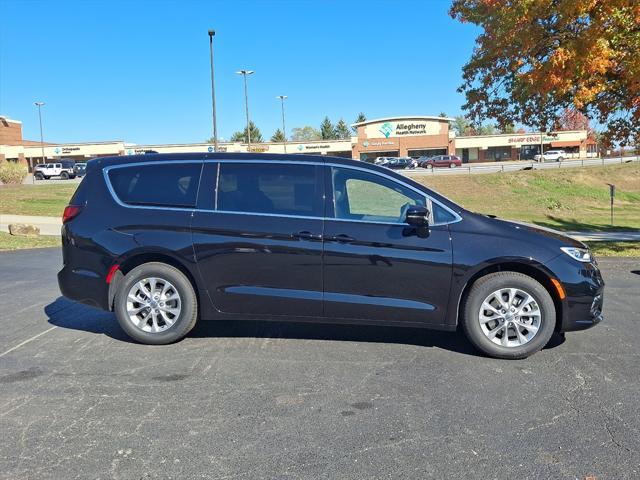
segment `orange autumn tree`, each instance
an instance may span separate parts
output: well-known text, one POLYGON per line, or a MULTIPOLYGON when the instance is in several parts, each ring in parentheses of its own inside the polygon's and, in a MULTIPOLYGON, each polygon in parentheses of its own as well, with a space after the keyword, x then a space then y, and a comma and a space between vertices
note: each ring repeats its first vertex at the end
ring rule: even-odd
POLYGON ((454 18, 480 26, 483 30, 477 39, 472 57, 463 69, 463 84, 458 90, 466 94, 465 110, 476 123, 485 118, 495 118, 501 127, 515 122, 546 130, 559 127, 562 113, 568 109, 577 111, 599 122, 604 128, 607 139, 623 144, 640 143, 640 0, 454 0, 449 14, 454 18))
POLYGON ((588 130, 591 134, 591 129, 589 124, 589 120, 584 114, 577 110, 570 108, 565 108, 561 113, 558 122, 560 130, 588 130))

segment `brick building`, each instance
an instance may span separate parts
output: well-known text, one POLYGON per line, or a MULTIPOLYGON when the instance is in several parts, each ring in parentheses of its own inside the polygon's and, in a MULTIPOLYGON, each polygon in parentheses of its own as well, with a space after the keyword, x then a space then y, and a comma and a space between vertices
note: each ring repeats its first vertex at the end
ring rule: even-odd
MULTIPOLYGON (((452 118, 429 116, 406 116, 377 119, 354 124, 356 135, 350 139, 278 143, 271 142, 251 144, 251 152, 316 154, 347 157, 370 162, 378 156, 409 156, 413 157, 456 154, 466 163, 509 160, 530 160, 540 149, 541 133, 527 133, 456 137, 451 127, 452 118)), ((27 164, 31 168, 38 163, 63 159, 83 161, 102 156, 129 155, 151 151, 159 153, 200 152, 213 152, 213 145, 206 143, 157 145, 137 145, 122 141, 71 143, 41 143, 22 139, 22 122, 0 116, 0 161, 13 161, 27 164)), ((586 130, 553 132, 541 135, 544 149, 561 148, 567 152, 566 158, 597 157, 595 141, 589 137, 586 130)), ((219 152, 248 152, 247 144, 239 142, 219 142, 219 152)))

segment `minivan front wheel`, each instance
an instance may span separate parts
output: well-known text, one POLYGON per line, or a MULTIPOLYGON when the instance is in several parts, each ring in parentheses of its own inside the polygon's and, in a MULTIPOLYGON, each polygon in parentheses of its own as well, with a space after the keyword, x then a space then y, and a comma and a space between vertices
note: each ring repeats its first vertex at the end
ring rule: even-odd
POLYGON ((481 351, 492 357, 510 359, 518 359, 525 358, 542 349, 550 339, 554 331, 556 315, 554 303, 546 289, 532 277, 516 272, 498 272, 483 277, 474 283, 466 299, 461 321, 465 333, 471 342, 481 351))
POLYGON ((139 266, 131 270, 122 281, 115 299, 114 310, 119 324, 128 335, 135 340, 147 344, 168 344, 183 338, 195 325, 197 318, 197 299, 191 282, 181 271, 172 266, 156 262, 151 262, 139 266))

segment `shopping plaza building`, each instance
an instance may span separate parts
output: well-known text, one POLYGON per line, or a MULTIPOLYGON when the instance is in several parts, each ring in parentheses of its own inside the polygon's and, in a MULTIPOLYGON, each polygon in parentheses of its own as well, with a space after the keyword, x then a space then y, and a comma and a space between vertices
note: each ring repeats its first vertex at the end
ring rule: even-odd
MULTIPOLYGON (((540 151, 541 143, 544 150, 563 149, 567 153, 566 158, 584 158, 597 156, 596 144, 586 130, 562 131, 541 134, 536 132, 526 133, 471 136, 456 136, 451 126, 452 118, 431 116, 409 116, 375 119, 351 125, 357 133, 349 140, 324 140, 304 142, 268 143, 251 144, 250 150, 245 142, 220 142, 218 152, 288 153, 326 155, 343 157, 366 161, 371 161, 380 156, 404 156, 417 157, 450 154, 459 156, 464 163, 522 160, 529 160, 540 151)), ((30 169, 36 164, 64 159, 86 161, 96 157, 150 153, 213 152, 213 144, 207 143, 138 145, 121 141, 70 143, 43 143, 22 139, 22 122, 0 116, 0 161, 12 161, 27 164, 30 169)))

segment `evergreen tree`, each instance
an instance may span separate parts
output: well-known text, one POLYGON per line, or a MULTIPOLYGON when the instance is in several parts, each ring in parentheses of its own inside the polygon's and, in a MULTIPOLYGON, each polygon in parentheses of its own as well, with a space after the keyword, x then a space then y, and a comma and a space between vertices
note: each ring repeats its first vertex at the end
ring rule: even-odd
MULTIPOLYGON (((364 122, 366 121, 366 117, 364 113, 362 112, 360 112, 357 117, 354 123, 359 123, 364 122)), ((352 130, 354 134, 357 134, 357 127, 352 127, 352 130)))
POLYGON ((321 138, 324 140, 331 140, 336 138, 336 131, 334 126, 327 115, 325 117, 320 126, 321 138))
MULTIPOLYGON (((264 141, 260 131, 258 127, 251 121, 249 122, 250 134, 250 139, 252 143, 260 143, 264 141)), ((247 126, 242 131, 238 131, 234 133, 231 137, 231 142, 241 142, 246 143, 248 142, 247 131, 247 126)))
POLYGON ((347 125, 342 118, 341 118, 336 125, 335 130, 337 139, 350 139, 351 135, 351 132, 347 125))
POLYGON ((278 128, 274 133, 271 138, 271 142, 275 142, 280 143, 286 142, 286 138, 284 134, 280 128, 278 128))

